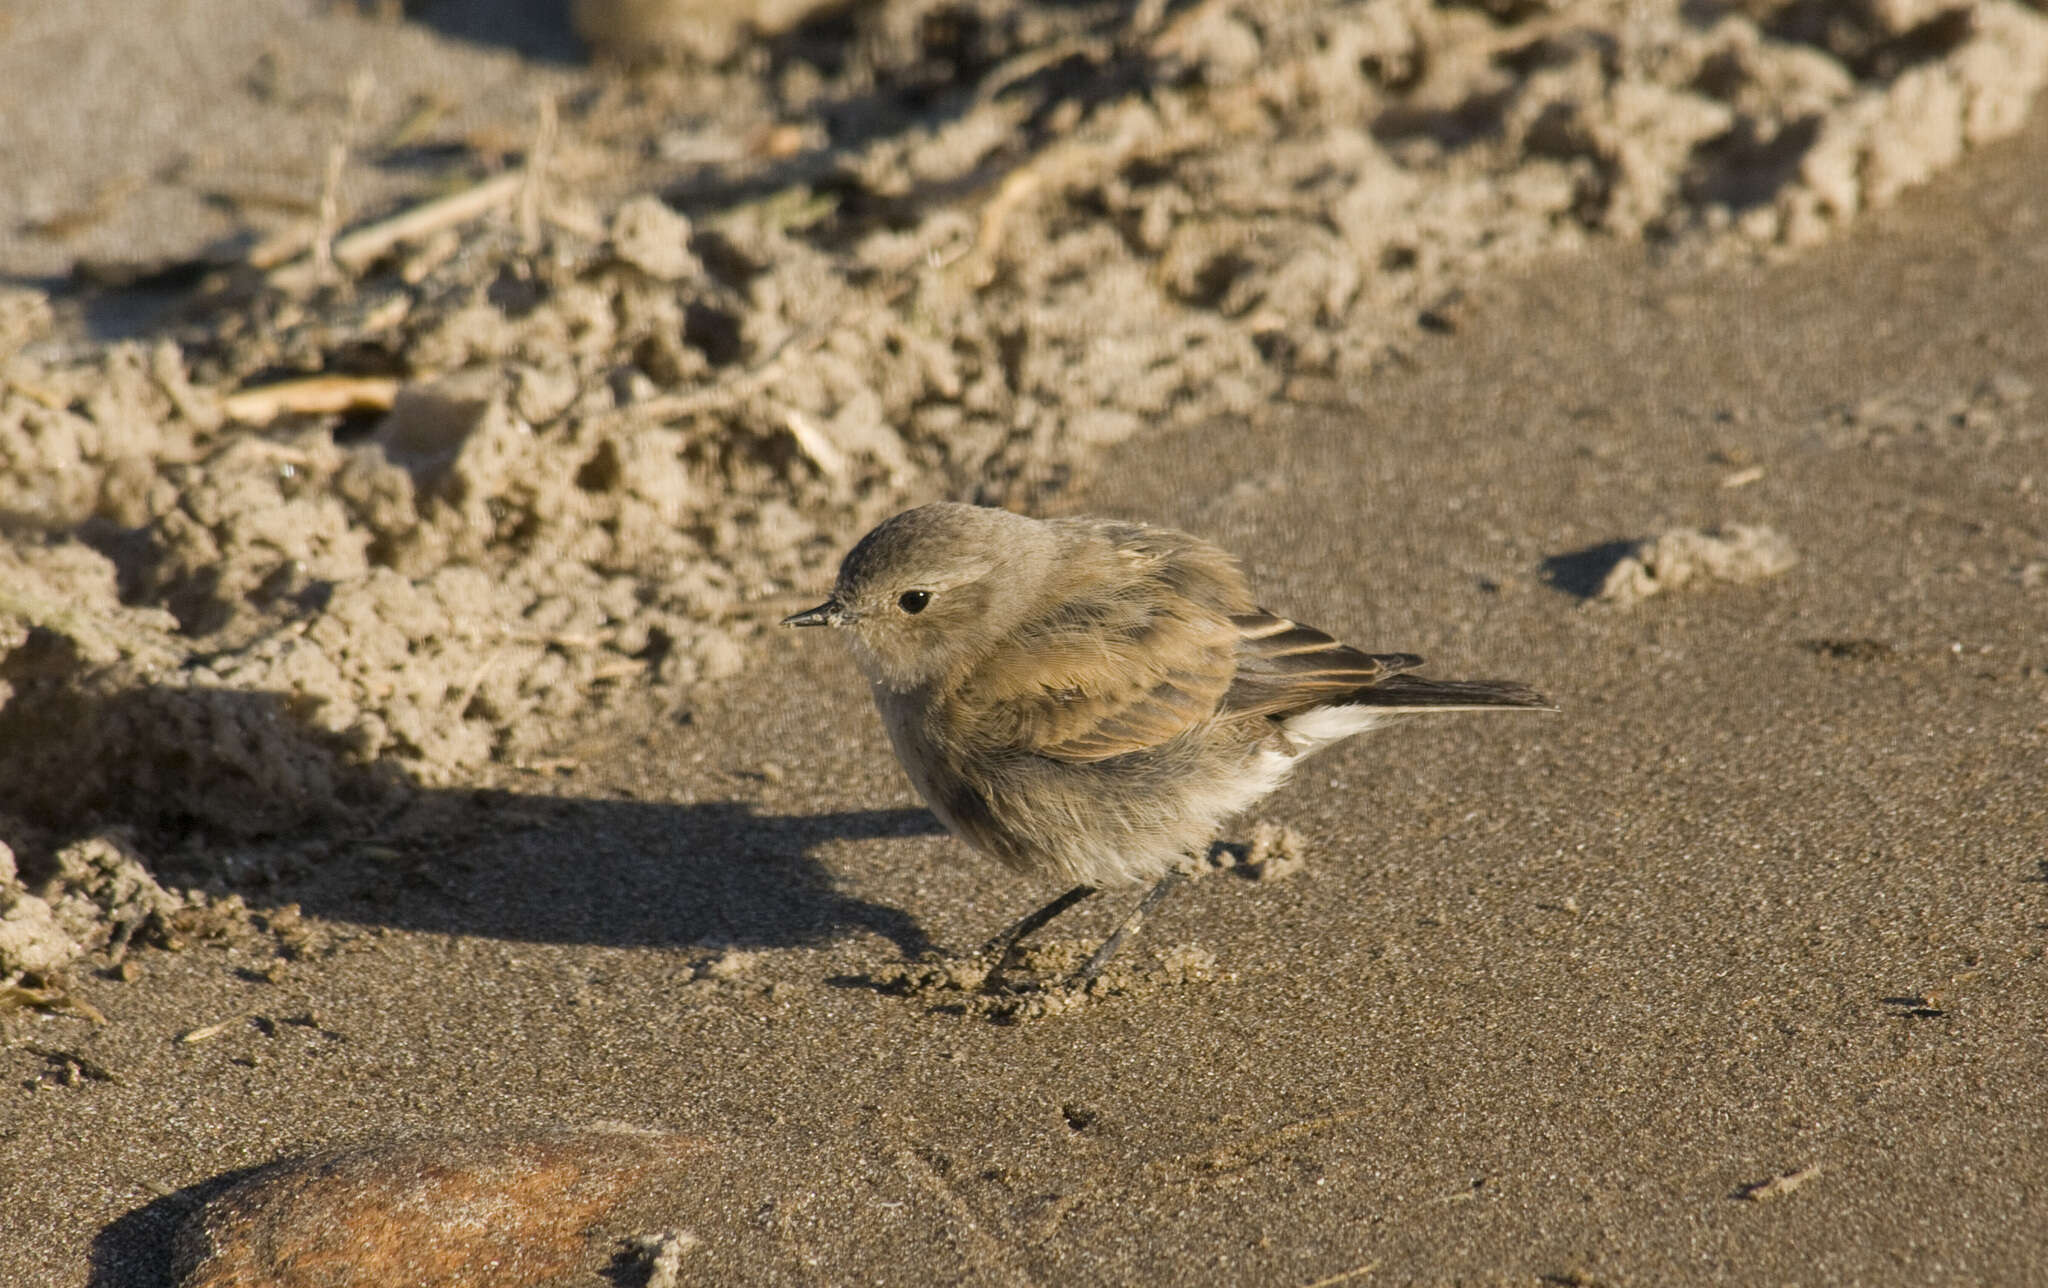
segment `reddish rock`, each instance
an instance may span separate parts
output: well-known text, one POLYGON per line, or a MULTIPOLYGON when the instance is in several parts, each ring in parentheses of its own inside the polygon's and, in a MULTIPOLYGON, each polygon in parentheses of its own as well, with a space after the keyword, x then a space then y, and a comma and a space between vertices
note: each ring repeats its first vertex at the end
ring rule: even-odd
POLYGON ((603 1266, 610 1254, 590 1236, 651 1181, 674 1175, 688 1159, 708 1149, 702 1140, 677 1134, 619 1128, 503 1132, 401 1141, 286 1160, 264 1167, 209 1202, 181 1226, 174 1243, 174 1267, 180 1288, 509 1288, 538 1285, 580 1268, 603 1266))

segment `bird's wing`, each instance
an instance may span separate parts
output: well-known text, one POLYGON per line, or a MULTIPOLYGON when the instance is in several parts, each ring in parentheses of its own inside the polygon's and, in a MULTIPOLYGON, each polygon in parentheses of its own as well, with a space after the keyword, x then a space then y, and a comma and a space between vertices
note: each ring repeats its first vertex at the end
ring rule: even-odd
POLYGON ((1240 575, 1227 555, 1203 543, 1162 529, 1110 529, 1116 544, 1100 558, 1078 562, 1070 589, 1051 610, 1020 628, 960 686, 952 707, 979 746, 1003 748, 1070 762, 1094 762, 1158 746, 1213 717, 1237 675, 1239 633, 1229 614, 1247 603, 1240 575))
POLYGON ((1423 665, 1423 659, 1413 654, 1368 654, 1344 644, 1324 632, 1262 610, 1255 613, 1234 615, 1230 620, 1238 634, 1234 679, 1221 704, 1231 714, 1285 716, 1341 699, 1423 665))

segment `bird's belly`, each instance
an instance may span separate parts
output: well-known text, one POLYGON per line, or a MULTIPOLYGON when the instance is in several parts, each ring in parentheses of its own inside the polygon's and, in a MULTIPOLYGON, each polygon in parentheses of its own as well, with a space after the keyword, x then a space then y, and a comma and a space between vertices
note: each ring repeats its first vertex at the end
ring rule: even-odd
POLYGON ((948 766, 945 756, 925 734, 918 719, 918 704, 908 696, 877 688, 874 698, 898 760, 915 790, 947 830, 970 845, 1018 867, 1003 844, 986 803, 961 774, 948 766))
POLYGON ((1016 871, 1094 885, 1148 884, 1204 852, 1221 823, 1271 791, 1283 780, 1295 757, 1274 746, 1244 747, 1238 757, 1188 756, 1164 750, 1102 762, 1071 763, 1038 756, 989 754, 964 767, 942 753, 926 735, 913 704, 886 692, 876 694, 893 746, 914 788, 952 834, 1016 871))

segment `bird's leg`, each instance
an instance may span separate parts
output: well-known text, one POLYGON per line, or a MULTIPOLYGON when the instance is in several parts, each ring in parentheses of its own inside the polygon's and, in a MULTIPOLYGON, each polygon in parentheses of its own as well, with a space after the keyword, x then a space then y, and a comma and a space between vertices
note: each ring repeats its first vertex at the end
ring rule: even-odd
POLYGON ((1099 887, 1083 884, 1072 888, 1014 923, 985 944, 978 955, 998 954, 998 960, 985 979, 984 988, 992 990, 1011 964, 1018 947, 1023 940, 1043 927, 1069 908, 1098 892, 1099 887))
POLYGON ((1184 872, 1172 871, 1160 879, 1124 920, 1087 960, 1070 982, 1070 987, 1081 988, 1093 981, 1120 948, 1125 939, 1140 928, 1148 915, 1186 878, 1184 872))

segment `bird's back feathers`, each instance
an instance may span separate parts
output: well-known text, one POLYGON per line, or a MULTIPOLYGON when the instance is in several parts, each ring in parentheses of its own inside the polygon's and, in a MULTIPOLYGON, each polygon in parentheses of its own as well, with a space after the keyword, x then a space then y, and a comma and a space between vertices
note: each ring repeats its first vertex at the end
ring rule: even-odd
POLYGON ((1234 560, 1216 548, 1179 532, 1119 524, 1067 525, 1064 559, 1077 576, 1065 579, 1071 590, 1003 639, 962 678, 950 696, 953 709, 973 713, 969 738, 1067 762, 1094 762, 1160 745, 1214 717, 1233 681, 1238 633, 1231 616, 1249 604, 1249 594, 1234 560))
MULTIPOLYGON (((1247 741, 1256 741, 1258 717, 1280 726, 1327 707, 1373 707, 1373 719, 1315 721, 1315 728, 1364 727, 1396 714, 1485 707, 1544 708, 1548 701, 1524 686, 1490 681, 1435 681, 1405 674, 1424 664, 1416 654, 1366 654, 1317 629, 1254 607, 1236 561, 1215 546, 1173 530, 1114 523, 1063 521, 1064 558, 1077 575, 1061 579, 1066 593, 1000 641, 949 689, 948 706, 972 717, 951 726, 976 747, 1008 749, 1070 763, 1094 763, 1159 746, 1217 719, 1245 723, 1247 741)), ((1334 737, 1314 737, 1316 747, 1334 737)))
POLYGON ((1423 659, 1413 654, 1369 654, 1342 643, 1321 630, 1263 611, 1232 617, 1238 636, 1235 677, 1223 704, 1233 714, 1282 717, 1317 706, 1350 700, 1346 696, 1381 684, 1423 664, 1423 659))

